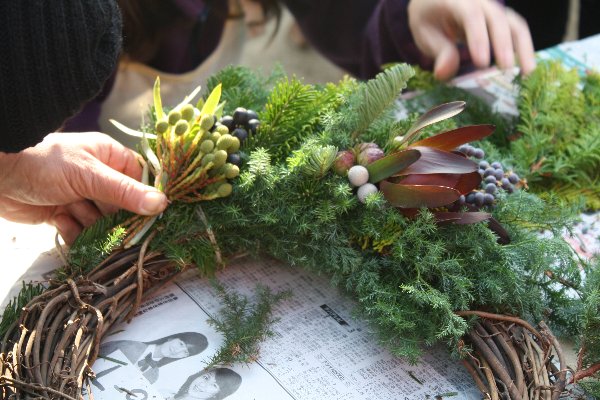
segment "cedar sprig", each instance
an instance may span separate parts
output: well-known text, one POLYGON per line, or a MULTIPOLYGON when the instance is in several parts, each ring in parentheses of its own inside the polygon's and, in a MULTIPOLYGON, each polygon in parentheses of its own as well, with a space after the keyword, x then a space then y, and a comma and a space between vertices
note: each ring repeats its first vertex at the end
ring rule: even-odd
POLYGON ((273 309, 282 301, 291 297, 291 291, 285 291, 274 293, 266 286, 259 285, 255 288, 253 299, 237 292, 228 290, 217 280, 213 279, 212 284, 222 302, 223 306, 217 316, 211 317, 209 323, 224 336, 223 343, 213 357, 209 360, 205 369, 209 369, 221 365, 225 366, 237 363, 251 363, 257 360, 260 349, 260 343, 273 334, 271 327, 278 320, 272 316, 273 309))

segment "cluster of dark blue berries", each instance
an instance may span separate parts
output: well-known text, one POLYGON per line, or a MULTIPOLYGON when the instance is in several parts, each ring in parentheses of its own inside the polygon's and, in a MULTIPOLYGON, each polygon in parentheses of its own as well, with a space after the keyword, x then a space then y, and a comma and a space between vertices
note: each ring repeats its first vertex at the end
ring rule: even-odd
POLYGON ((509 193, 513 193, 521 181, 520 177, 512 171, 507 171, 501 163, 497 161, 490 163, 483 159, 485 155, 484 150, 468 145, 463 145, 458 148, 459 151, 466 155, 480 160, 478 171, 482 178, 480 189, 472 191, 466 195, 462 195, 457 201, 455 205, 460 206, 467 204, 480 208, 486 206, 491 206, 495 203, 497 194, 501 191, 509 193))
MULTIPOLYGON (((234 110, 233 116, 227 115, 222 117, 217 124, 225 126, 231 135, 238 138, 242 145, 249 135, 255 134, 260 124, 257 113, 250 109, 246 109, 242 107, 239 107, 234 110)), ((241 162, 240 153, 233 153, 228 156, 227 162, 240 166, 241 162)))

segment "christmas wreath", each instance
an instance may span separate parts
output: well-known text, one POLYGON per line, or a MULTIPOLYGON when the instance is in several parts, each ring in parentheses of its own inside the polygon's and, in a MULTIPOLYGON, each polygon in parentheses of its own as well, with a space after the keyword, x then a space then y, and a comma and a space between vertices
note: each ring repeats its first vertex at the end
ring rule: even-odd
MULTIPOLYGON (((358 300, 362 316, 377 328, 378 339, 396 355, 416 361, 423 347, 444 341, 460 358, 485 396, 516 399, 559 398, 567 383, 598 376, 600 365, 600 272, 597 261, 578 259, 561 235, 573 224, 578 210, 549 195, 528 193, 524 174, 510 158, 501 159, 492 125, 456 126, 451 118, 464 110, 465 102, 453 101, 400 121, 394 116, 396 101, 414 72, 410 66, 396 64, 366 83, 347 78, 336 84, 307 85, 278 71, 267 77, 240 67, 227 67, 209 80, 207 96, 192 104, 200 89, 168 110, 161 103, 159 80, 155 83, 151 123, 136 130, 114 123, 126 132, 141 137, 140 152, 144 159, 144 181, 164 191, 172 203, 161 216, 146 217, 121 213, 103 219, 82 234, 68 252, 66 262, 46 288, 27 284, 5 311, 0 326, 0 391, 4 398, 36 396, 77 400, 93 373, 91 366, 98 355, 99 342, 115 323, 133 318, 142 300, 192 265, 209 277, 238 254, 271 255, 290 264, 329 275, 332 282, 358 300), (581 348, 577 367, 569 375, 559 343, 548 325, 557 333, 577 338, 581 348)), ((230 361, 253 346, 228 341, 230 361)), ((259 317, 264 324, 270 320, 264 311, 259 317)), ((255 328, 258 339, 265 330, 255 328)))

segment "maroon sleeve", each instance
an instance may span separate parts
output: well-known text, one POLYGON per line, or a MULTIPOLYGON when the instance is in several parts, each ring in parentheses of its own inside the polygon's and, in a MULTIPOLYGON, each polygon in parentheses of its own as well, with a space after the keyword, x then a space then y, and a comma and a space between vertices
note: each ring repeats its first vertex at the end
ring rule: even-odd
MULTIPOLYGON (((426 69, 433 68, 433 62, 422 54, 416 46, 408 24, 408 14, 407 9, 409 0, 353 0, 344 2, 333 0, 283 0, 297 20, 308 41, 322 54, 336 64, 358 78, 367 79, 379 73, 384 64, 398 62, 417 64, 426 69)), ((458 46, 461 57, 461 74, 473 68, 466 47, 458 46)))

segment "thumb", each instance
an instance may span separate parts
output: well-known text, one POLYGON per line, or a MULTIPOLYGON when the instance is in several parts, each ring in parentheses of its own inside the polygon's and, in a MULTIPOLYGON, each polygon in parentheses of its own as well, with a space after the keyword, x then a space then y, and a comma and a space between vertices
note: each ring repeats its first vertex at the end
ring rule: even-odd
POLYGON ((86 179, 78 185, 80 195, 85 198, 106 203, 142 215, 154 215, 163 211, 166 207, 168 203, 166 195, 162 192, 150 186, 144 184, 134 179, 111 168, 103 163, 98 161, 92 170, 93 174, 90 179, 86 179))

